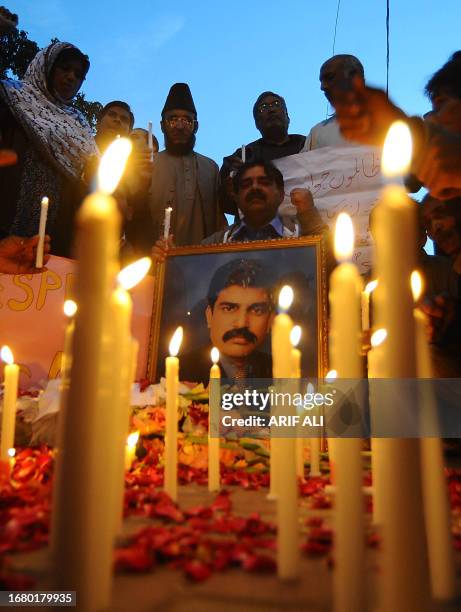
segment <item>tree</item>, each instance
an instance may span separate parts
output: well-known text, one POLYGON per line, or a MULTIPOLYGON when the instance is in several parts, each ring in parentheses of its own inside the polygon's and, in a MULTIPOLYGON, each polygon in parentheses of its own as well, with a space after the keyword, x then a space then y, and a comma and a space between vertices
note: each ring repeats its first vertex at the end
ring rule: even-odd
MULTIPOLYGON (((39 50, 38 44, 28 38, 27 32, 16 29, 0 36, 0 79, 11 78, 23 79, 27 67, 39 50)), ((103 106, 97 101, 89 101, 85 99, 85 93, 78 93, 72 105, 83 113, 93 130, 95 130, 98 115, 103 106)), ((52 38, 51 43, 58 42, 58 39, 52 38)))

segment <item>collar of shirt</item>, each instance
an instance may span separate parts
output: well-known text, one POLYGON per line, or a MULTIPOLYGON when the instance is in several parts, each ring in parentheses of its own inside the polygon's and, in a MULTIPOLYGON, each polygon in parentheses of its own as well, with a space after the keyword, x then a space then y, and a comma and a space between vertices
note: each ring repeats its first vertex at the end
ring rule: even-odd
POLYGON ((252 228, 245 223, 244 219, 241 220, 239 224, 233 232, 229 239, 232 241, 235 240, 249 240, 268 239, 277 237, 283 237, 284 234, 282 221, 278 215, 273 218, 271 222, 261 228, 256 229, 252 228))

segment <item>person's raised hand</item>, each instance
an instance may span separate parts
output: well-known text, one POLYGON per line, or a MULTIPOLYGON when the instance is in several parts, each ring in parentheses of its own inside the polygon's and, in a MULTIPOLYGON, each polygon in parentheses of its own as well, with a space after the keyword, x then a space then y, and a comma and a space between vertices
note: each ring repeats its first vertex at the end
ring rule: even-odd
POLYGON ((152 252, 151 255, 153 263, 164 263, 166 259, 167 255, 168 249, 174 247, 173 236, 174 235, 170 234, 167 239, 163 238, 158 239, 152 248, 152 252))
POLYGON ((291 203, 296 207, 298 215, 310 211, 314 206, 314 200, 312 194, 309 189, 305 188, 296 188, 290 191, 290 195, 291 203))
POLYGON ((455 317, 455 302, 453 298, 443 295, 437 295, 431 298, 423 300, 419 305, 420 310, 427 316, 427 325, 426 332, 429 343, 437 343, 442 341, 448 329, 453 322, 455 317))
MULTIPOLYGON (((29 238, 25 238, 18 236, 12 235, 0 240, 0 272, 7 274, 30 274, 43 272, 44 268, 36 268, 35 266, 37 247, 39 239, 38 235, 29 238)), ((50 243, 50 237, 46 234, 44 242, 44 254, 43 263, 45 264, 49 261, 50 243)))
POLYGON ((385 92, 379 89, 366 86, 360 78, 356 77, 350 81, 345 82, 344 87, 339 87, 331 92, 331 102, 336 112, 336 118, 343 136, 349 140, 366 144, 382 146, 388 130, 392 123, 397 120, 403 120, 407 118, 404 112, 390 101, 385 92))

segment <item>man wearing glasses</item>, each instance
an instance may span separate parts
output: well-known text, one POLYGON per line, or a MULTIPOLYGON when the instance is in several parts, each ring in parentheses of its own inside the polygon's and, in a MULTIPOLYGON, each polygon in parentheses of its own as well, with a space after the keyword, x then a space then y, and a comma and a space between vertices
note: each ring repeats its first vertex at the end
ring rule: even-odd
POLYGON ((198 125, 196 108, 188 85, 184 83, 176 83, 171 88, 162 111, 161 129, 164 135, 165 149, 154 157, 152 179, 147 200, 154 227, 146 228, 151 234, 151 246, 163 233, 163 223, 166 208, 172 207, 170 231, 177 246, 199 244, 207 236, 225 226, 226 221, 218 202, 219 172, 217 164, 213 160, 194 151, 198 125))
MULTIPOLYGON (((290 121, 284 98, 273 92, 265 91, 257 99, 253 108, 253 115, 256 127, 261 134, 261 138, 245 146, 245 161, 250 162, 254 160, 265 161, 270 161, 298 153, 303 149, 306 137, 299 134, 287 134, 290 121)), ((237 214, 236 199, 233 192, 231 175, 238 169, 242 163, 241 148, 232 155, 224 158, 221 170, 221 201, 225 212, 231 214, 237 214)))

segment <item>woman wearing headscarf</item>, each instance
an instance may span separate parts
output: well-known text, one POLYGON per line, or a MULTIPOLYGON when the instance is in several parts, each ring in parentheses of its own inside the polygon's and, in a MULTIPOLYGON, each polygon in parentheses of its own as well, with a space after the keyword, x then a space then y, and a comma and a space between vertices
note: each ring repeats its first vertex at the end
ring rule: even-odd
POLYGON ((86 55, 69 43, 57 42, 40 51, 30 63, 23 80, 0 80, 0 130, 3 146, 16 152, 19 162, 13 166, 0 168, 0 238, 10 235, 29 237, 38 232, 41 198, 46 195, 50 201, 47 226, 47 232, 51 237, 51 251, 56 255, 70 256, 75 213, 85 192, 82 177, 86 164, 91 157, 98 154, 90 126, 80 111, 70 105, 82 84, 90 65, 86 55))

